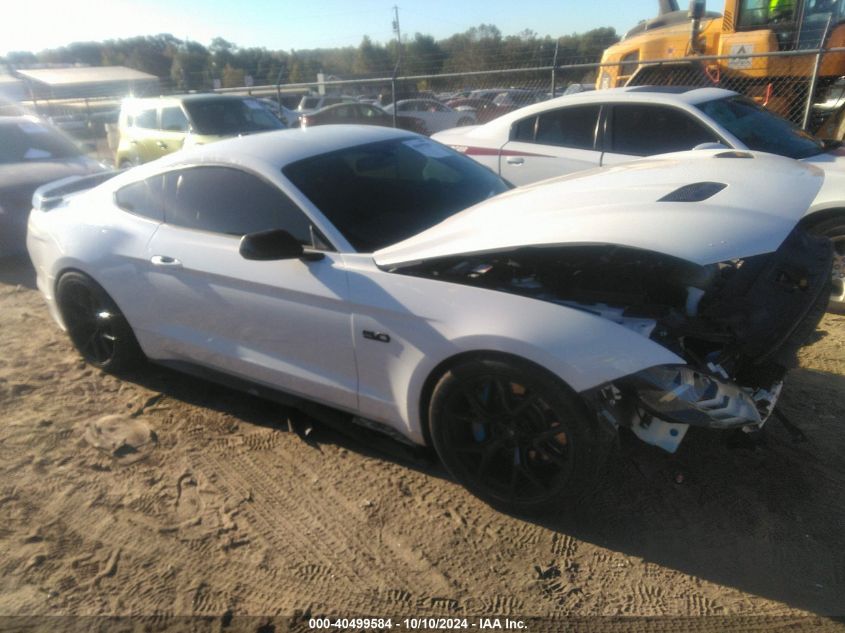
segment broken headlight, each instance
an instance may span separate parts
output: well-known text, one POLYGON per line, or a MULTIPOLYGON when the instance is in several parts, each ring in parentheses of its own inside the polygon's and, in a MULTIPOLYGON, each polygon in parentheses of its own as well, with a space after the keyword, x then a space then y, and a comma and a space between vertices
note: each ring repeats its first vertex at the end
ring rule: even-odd
POLYGON ((763 423, 757 405, 745 390, 717 376, 686 366, 664 365, 650 368, 633 375, 628 381, 640 406, 651 415, 669 422, 724 429, 763 423))

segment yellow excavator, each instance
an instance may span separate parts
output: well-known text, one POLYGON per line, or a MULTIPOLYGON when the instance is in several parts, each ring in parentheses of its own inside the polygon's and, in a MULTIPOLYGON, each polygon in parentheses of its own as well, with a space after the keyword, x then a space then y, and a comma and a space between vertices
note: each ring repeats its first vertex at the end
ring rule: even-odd
POLYGON ((659 15, 636 25, 617 43, 604 52, 596 85, 598 89, 631 85, 716 85, 741 92, 825 138, 843 139, 845 132, 845 52, 830 52, 817 55, 807 51, 845 47, 845 0, 725 0, 724 13, 707 12, 704 0, 691 0, 688 11, 680 10, 676 0, 659 0, 659 15))

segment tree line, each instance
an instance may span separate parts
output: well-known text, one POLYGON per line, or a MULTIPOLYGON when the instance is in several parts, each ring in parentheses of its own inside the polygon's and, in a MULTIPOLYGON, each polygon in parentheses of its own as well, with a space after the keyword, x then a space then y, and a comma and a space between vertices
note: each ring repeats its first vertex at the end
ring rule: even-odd
POLYGON ((388 77, 396 70, 405 76, 551 66, 557 52, 558 64, 599 61, 603 49, 619 40, 614 28, 605 27, 557 38, 540 37, 532 31, 506 36, 494 25, 482 24, 441 40, 419 33, 402 41, 401 47, 396 41, 378 43, 365 36, 358 47, 287 51, 253 47, 241 47, 220 37, 215 38, 209 45, 164 34, 95 42, 80 42, 39 52, 11 52, 2 61, 14 69, 41 64, 83 64, 93 66, 122 65, 155 75, 175 90, 207 89, 213 87, 301 83, 316 81, 318 73, 344 78, 388 77))

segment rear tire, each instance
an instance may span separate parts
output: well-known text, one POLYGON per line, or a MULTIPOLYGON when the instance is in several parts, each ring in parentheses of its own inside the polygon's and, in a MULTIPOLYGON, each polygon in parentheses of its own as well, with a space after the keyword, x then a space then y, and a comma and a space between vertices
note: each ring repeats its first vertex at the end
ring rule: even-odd
POLYGON ((57 286, 56 296, 59 309, 70 339, 85 361, 107 372, 115 373, 127 370, 138 365, 143 360, 143 354, 129 324, 112 299, 93 279, 81 273, 69 272, 61 277, 57 286))
POLYGON ((477 359, 463 362, 446 372, 435 386, 429 408, 430 431, 434 447, 450 474, 473 494, 497 508, 521 514, 545 514, 560 509, 562 502, 572 502, 591 488, 604 453, 595 437, 589 414, 577 396, 555 377, 530 363, 516 359, 477 359))

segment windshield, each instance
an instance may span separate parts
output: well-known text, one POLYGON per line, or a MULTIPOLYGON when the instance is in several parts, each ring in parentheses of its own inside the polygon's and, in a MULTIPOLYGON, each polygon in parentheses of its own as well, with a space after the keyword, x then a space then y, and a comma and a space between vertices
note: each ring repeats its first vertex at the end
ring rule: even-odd
POLYGON ((798 0, 740 0, 737 30, 745 31, 769 28, 775 32, 781 50, 804 49, 816 48, 823 44, 823 35, 845 19, 845 0, 807 0, 803 3, 798 0))
POLYGON ((845 0, 807 0, 804 10, 804 19, 816 20, 822 17, 826 20, 828 16, 832 16, 831 24, 833 25, 845 18, 845 0))
POLYGON ((415 136, 352 147, 302 160, 284 168, 283 173, 334 225, 359 252, 372 252, 417 234, 465 208, 508 189, 508 185, 491 171, 471 159, 428 139, 415 136))
POLYGON ((28 120, 0 123, 0 164, 45 161, 57 159, 70 158, 80 156, 81 152, 75 144, 58 132, 40 123, 28 120))
POLYGON ((204 135, 218 135, 222 136, 279 129, 284 127, 282 123, 255 100, 249 99, 240 100, 232 99, 212 99, 208 100, 185 100, 184 105, 190 116, 195 132, 204 135))
POLYGON ((776 154, 795 159, 807 158, 821 153, 825 150, 823 142, 789 121, 769 111, 746 98, 735 96, 698 104, 695 106, 736 137, 750 149, 776 154))
MULTIPOLYGON (((772 2, 760 0, 742 0, 739 9, 739 26, 746 28, 758 27, 786 21, 794 21, 800 14, 800 3, 793 1, 772 2)), ((803 19, 813 21, 826 20, 831 17, 831 25, 834 25, 845 17, 845 0, 805 0, 803 11, 803 19)))

